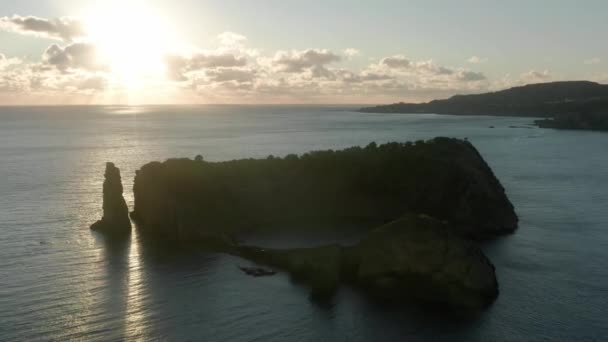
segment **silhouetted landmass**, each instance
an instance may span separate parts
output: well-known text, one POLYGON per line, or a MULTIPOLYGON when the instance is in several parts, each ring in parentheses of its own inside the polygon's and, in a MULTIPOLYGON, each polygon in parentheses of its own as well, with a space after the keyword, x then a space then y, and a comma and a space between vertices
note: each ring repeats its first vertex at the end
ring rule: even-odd
POLYGON ((397 220, 375 229, 357 245, 346 247, 335 245, 287 250, 267 249, 246 246, 238 247, 235 254, 258 262, 287 270, 294 278, 310 285, 315 296, 327 296, 333 294, 341 282, 351 283, 376 296, 392 300, 418 299, 445 303, 456 306, 481 307, 490 303, 498 296, 498 286, 494 267, 478 247, 468 241, 457 236, 447 224, 427 216, 408 214, 397 220))
MULTIPOLYGON (((565 82, 557 82, 532 84, 489 93, 469 95, 456 95, 448 99, 416 104, 408 103, 399 103, 366 108, 362 108, 361 112, 392 113, 426 113, 464 115, 489 115, 543 117, 551 117, 562 114, 574 117, 579 114, 586 113, 596 118, 602 118, 601 122, 605 122, 608 112, 608 86, 588 81, 569 81, 565 82)), ((596 124, 597 120, 586 120, 584 126, 588 125, 592 126, 596 124)), ((572 128, 578 128, 575 124, 572 128)))
POLYGON ((608 130, 608 112, 602 113, 597 113, 583 112, 581 113, 573 113, 559 114, 550 119, 536 120, 535 124, 542 128, 566 129, 587 130, 608 130))
POLYGON ((372 228, 395 219, 408 212, 423 213, 449 222, 457 234, 478 239, 509 233, 516 229, 518 220, 512 205, 506 196, 503 188, 477 150, 467 141, 445 138, 437 138, 426 142, 406 143, 390 143, 378 146, 374 143, 363 148, 354 147, 339 151, 320 151, 307 153, 301 156, 289 155, 284 158, 248 159, 223 162, 208 162, 200 160, 175 159, 147 164, 137 171, 134 183, 135 208, 132 215, 144 234, 156 234, 181 240, 214 239, 221 243, 231 243, 222 236, 251 231, 320 227, 361 226, 372 228))
POLYGON ((123 188, 121 180, 120 170, 111 162, 106 163, 105 178, 103 185, 103 218, 91 225, 91 229, 114 235, 130 234, 131 225, 128 208, 123 196, 123 188))
MULTIPOLYGON (((279 158, 249 159, 210 163, 198 156, 194 159, 175 159, 147 164, 137 171, 134 183, 135 208, 132 214, 142 235, 195 244, 286 270, 295 278, 310 285, 315 297, 330 297, 341 283, 348 283, 389 300, 419 299, 459 306, 481 307, 491 303, 499 293, 493 265, 468 238, 481 239, 512 232, 517 228, 518 218, 500 183, 476 149, 466 140, 436 138, 425 142, 375 144, 336 151, 319 151, 279 158), (369 227, 370 233, 354 246, 329 246, 281 250, 239 245, 232 236, 242 232, 341 227, 345 225, 369 227)), ((118 227, 114 222, 123 222, 125 208, 118 169, 108 162, 104 187, 104 218, 92 227, 118 227)), ((270 275, 272 271, 246 267, 240 269, 253 276, 270 275)))

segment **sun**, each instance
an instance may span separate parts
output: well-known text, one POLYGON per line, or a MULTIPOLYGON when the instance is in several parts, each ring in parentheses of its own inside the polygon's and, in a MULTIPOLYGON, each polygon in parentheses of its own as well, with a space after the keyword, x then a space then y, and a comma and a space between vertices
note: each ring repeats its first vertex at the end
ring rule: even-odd
POLYGON ((90 9, 85 16, 85 25, 90 41, 96 45, 100 59, 108 64, 114 82, 130 88, 137 88, 164 77, 165 73, 164 57, 169 52, 174 41, 171 26, 167 24, 161 14, 145 5, 142 1, 107 1, 103 4, 90 9))

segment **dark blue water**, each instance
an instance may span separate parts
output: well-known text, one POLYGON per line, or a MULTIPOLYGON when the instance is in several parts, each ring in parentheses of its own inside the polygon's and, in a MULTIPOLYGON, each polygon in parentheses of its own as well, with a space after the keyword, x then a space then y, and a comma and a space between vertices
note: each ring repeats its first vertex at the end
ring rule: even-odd
MULTIPOLYGON (((429 115, 363 114, 326 108, 277 106, 273 107, 214 106, 206 107, 100 107, 0 108, 0 341, 69 340, 328 341, 478 340, 485 341, 552 340, 608 340, 608 133, 545 130, 534 128, 508 128, 530 124, 531 118, 465 117, 429 115), (208 160, 260 157, 379 142, 424 139, 436 136, 467 137, 481 152, 504 185, 522 221, 517 233, 483 246, 497 268, 501 291, 498 301, 482 315, 469 317, 409 307, 388 307, 369 300, 350 289, 342 288, 330 306, 311 302, 306 288, 294 283, 285 275, 253 279, 242 274, 235 266, 245 262, 229 256, 191 251, 170 251, 141 241, 135 233, 129 242, 114 244, 89 231, 88 226, 101 216, 101 188, 105 161, 114 161, 122 170, 127 200, 132 205, 131 185, 135 170, 148 161, 201 154, 208 160)), ((275 237, 266 243, 293 246, 320 243, 337 237, 304 235, 275 237)))

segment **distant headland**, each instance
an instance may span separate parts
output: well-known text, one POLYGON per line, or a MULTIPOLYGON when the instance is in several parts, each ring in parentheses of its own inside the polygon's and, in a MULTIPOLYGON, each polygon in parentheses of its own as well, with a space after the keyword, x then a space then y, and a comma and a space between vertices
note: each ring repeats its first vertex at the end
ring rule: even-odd
POLYGON ((399 103, 362 108, 360 112, 379 113, 402 113, 406 114, 425 113, 459 115, 482 115, 536 117, 544 117, 544 120, 537 120, 536 124, 544 128, 608 130, 608 85, 587 81, 564 81, 560 82, 541 83, 515 87, 500 91, 480 94, 464 95, 456 95, 444 100, 434 100, 427 103, 399 103))

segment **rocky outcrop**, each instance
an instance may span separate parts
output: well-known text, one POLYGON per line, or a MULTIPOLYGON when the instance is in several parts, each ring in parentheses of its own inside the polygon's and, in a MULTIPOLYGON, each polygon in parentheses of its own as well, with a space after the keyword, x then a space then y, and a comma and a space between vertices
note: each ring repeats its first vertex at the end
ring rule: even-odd
POLYGON ((572 130, 585 130, 608 131, 608 103, 605 107, 606 109, 600 112, 578 112, 562 114, 558 114, 553 118, 549 119, 535 120, 535 124, 541 128, 565 129, 572 130))
POLYGON ((379 295, 391 298, 397 298, 403 295, 426 300, 437 300, 456 305, 473 306, 483 306, 493 301, 498 294, 498 286, 493 265, 478 247, 470 242, 455 235, 446 223, 423 215, 407 215, 400 219, 376 229, 355 248, 354 259, 350 264, 355 266, 353 276, 357 283, 379 295))
POLYGON ((452 229, 445 223, 424 215, 410 214, 374 230, 358 244, 350 247, 328 246, 287 250, 266 249, 248 246, 238 247, 236 254, 254 261, 286 270, 296 278, 310 285, 314 295, 331 295, 342 282, 354 284, 374 295, 393 300, 412 299, 445 303, 453 306, 482 307, 491 303, 498 294, 498 286, 493 266, 478 247, 454 234, 452 229))
POLYGON ((491 237, 516 230, 518 220, 512 205, 506 196, 503 188, 477 150, 467 141, 445 138, 437 138, 426 142, 374 144, 337 151, 320 151, 307 153, 301 156, 289 155, 284 158, 250 159, 215 163, 202 160, 179 159, 149 163, 137 171, 134 184, 135 209, 132 215, 144 234, 157 234, 182 240, 187 240, 248 231, 322 226, 361 225, 372 228, 395 219, 407 212, 424 213, 448 222, 456 234, 477 239, 491 237))
POLYGON ((341 274, 343 248, 336 245, 311 248, 301 248, 285 250, 272 249, 268 249, 252 246, 240 246, 233 250, 233 253, 241 257, 263 264, 282 269, 288 271, 293 278, 303 282, 311 287, 311 291, 314 296, 323 297, 332 295, 340 284, 341 274))
POLYGON ((106 163, 105 178, 103 185, 103 218, 91 225, 91 229, 114 235, 130 234, 131 229, 131 224, 127 205, 123 196, 123 188, 121 180, 120 170, 112 162, 106 163))

